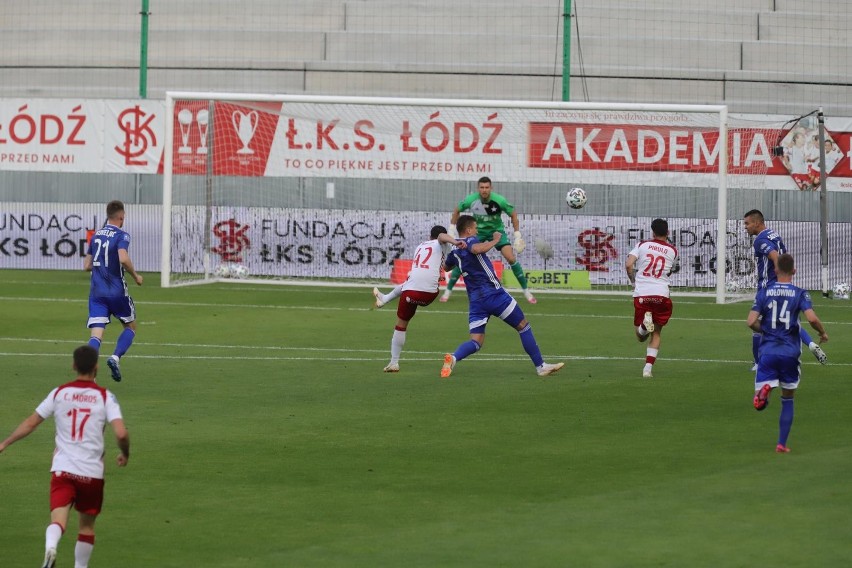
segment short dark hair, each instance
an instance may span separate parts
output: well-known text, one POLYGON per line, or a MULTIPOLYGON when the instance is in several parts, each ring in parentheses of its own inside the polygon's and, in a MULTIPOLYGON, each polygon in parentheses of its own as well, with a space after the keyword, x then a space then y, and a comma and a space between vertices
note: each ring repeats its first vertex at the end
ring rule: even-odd
POLYGON ((106 213, 108 219, 114 219, 117 214, 124 211, 124 205, 122 201, 118 200, 113 200, 108 203, 106 207, 106 213))
POLYGON ((473 216, 467 215, 461 215, 458 219, 456 224, 459 235, 466 231, 471 224, 476 222, 473 216))
POLYGON ((433 239, 437 239, 439 235, 443 233, 447 233, 447 229, 443 226, 439 225, 435 225, 431 230, 430 234, 430 238, 433 239))
POLYGON ((651 226, 652 231, 654 235, 660 237, 664 237, 668 235, 669 230, 667 221, 661 218, 657 218, 652 221, 651 226))
POLYGON ((98 351, 89 345, 88 344, 77 347, 73 353, 74 368, 80 375, 90 375, 93 373, 98 361, 98 351))
POLYGON ((778 271, 787 275, 792 275, 795 267, 794 259, 792 255, 788 253, 784 253, 778 256, 778 271))
POLYGON ((482 183, 486 183, 490 184, 493 182, 492 181, 489 176, 484 176, 480 178, 479 177, 477 184, 478 185, 482 183))
POLYGON ((744 218, 752 217, 752 216, 756 217, 758 221, 762 222, 764 221, 764 217, 761 211, 756 209, 752 209, 752 210, 747 211, 744 216, 744 218))

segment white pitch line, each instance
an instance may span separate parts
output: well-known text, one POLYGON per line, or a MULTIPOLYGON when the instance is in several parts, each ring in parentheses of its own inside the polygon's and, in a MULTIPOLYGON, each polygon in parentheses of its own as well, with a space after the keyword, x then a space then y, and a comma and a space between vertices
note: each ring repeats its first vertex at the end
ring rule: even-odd
MULTIPOLYGON (((307 347, 206 344, 134 342, 134 347, 168 347, 217 350, 257 350, 317 353, 354 353, 375 354, 375 357, 350 357, 328 356, 323 359, 330 361, 383 361, 387 359, 387 352, 382 350, 307 347)), ((295 361, 306 360, 317 361, 317 356, 257 356, 235 355, 228 356, 210 355, 175 355, 166 353, 150 355, 132 353, 130 358, 147 359, 193 360, 246 360, 269 361, 295 361)), ((546 354, 544 358, 555 360, 590 361, 632 361, 641 360, 643 356, 588 356, 564 354, 546 354)), ((675 362, 732 364, 742 365, 751 364, 751 360, 692 358, 672 358, 666 357, 665 360, 675 362)), ((506 362, 526 361, 527 357, 521 354, 478 354, 473 360, 506 362)), ((0 341, 12 343, 48 343, 79 344, 76 340, 54 339, 0 337, 0 341)), ((421 351, 406 351, 405 361, 437 361, 445 352, 421 351)), ((0 352, 0 356, 11 356, 32 357, 38 356, 67 357, 67 353, 36 353, 0 352)), ((829 362, 833 366, 852 366, 852 363, 839 363, 829 362)), ((804 364, 812 364, 808 360, 804 364)))
MULTIPOLYGON (((143 302, 135 301, 136 305, 140 307, 149 306, 173 306, 209 308, 257 309, 270 310, 301 310, 314 311, 359 312, 381 311, 368 307, 346 307, 312 306, 307 305, 293 306, 270 305, 264 304, 233 304, 194 302, 183 302, 165 301, 143 302)), ((605 315, 566 313, 529 313, 531 319, 540 318, 591 319, 609 319, 622 321, 632 319, 632 314, 626 308, 624 315, 605 315)), ((57 303, 87 303, 88 299, 37 298, 15 297, 0 297, 0 301, 19 302, 23 301, 57 303)), ((690 318, 676 317, 674 321, 693 322, 706 322, 739 323, 745 325, 745 318, 690 318)), ((426 309, 418 312, 429 315, 466 314, 468 310, 443 310, 439 311, 426 309)), ((822 320, 824 324, 833 325, 852 325, 852 322, 822 320)), ((393 313, 392 308, 384 311, 393 313)))
MULTIPOLYGON (((207 360, 262 361, 317 361, 317 357, 298 357, 288 356, 272 357, 252 356, 172 355, 161 354, 155 355, 149 355, 133 354, 128 356, 133 359, 207 360)), ((547 358, 554 360, 558 359, 580 361, 610 361, 614 360, 627 361, 635 361, 643 359, 643 357, 617 357, 558 355, 548 355, 547 358)), ((523 361, 528 361, 528 358, 522 356, 506 357, 498 357, 478 354, 472 361, 508 362, 523 361)), ((22 353, 0 352, 0 357, 68 357, 68 353, 22 353)), ((339 361, 366 362, 387 361, 387 355, 379 357, 330 357, 322 359, 326 361, 339 361)), ((751 362, 742 360, 678 359, 665 359, 669 361, 737 364, 744 365, 751 362)), ((434 357, 404 357, 403 361, 423 361, 440 362, 440 357, 443 353, 435 352, 434 357)))

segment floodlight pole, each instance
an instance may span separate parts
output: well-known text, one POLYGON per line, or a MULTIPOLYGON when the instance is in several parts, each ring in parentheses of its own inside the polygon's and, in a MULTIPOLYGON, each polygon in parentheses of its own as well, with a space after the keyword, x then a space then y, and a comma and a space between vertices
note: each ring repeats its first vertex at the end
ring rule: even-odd
POLYGON ((571 53, 570 49, 571 43, 571 0, 564 0, 563 16, 563 61, 562 84, 562 101, 570 101, 570 81, 571 73, 570 69, 571 59, 571 53))
POLYGON ((144 100, 147 96, 147 80, 148 58, 148 28, 150 12, 149 11, 149 0, 142 0, 142 4, 140 13, 141 17, 140 61, 139 78, 139 96, 144 100))

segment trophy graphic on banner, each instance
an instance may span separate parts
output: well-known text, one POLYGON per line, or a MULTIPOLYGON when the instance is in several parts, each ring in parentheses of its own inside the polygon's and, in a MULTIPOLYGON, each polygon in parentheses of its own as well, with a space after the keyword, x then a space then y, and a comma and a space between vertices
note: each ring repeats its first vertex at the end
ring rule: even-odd
POLYGON ((254 150, 248 147, 252 139, 258 124, 259 119, 257 111, 250 111, 246 113, 237 110, 232 113, 232 123, 237 133, 238 137, 243 147, 237 150, 237 154, 254 154, 254 150))
POLYGON ((177 117, 180 129, 181 143, 178 149, 178 154, 189 154, 193 152, 189 144, 189 140, 191 125, 193 121, 193 112, 185 108, 179 112, 177 117))
POLYGON ((197 112, 196 119, 198 123, 198 127, 200 138, 200 145, 196 150, 197 154, 207 154, 207 137, 209 121, 209 111, 206 109, 202 109, 197 112))

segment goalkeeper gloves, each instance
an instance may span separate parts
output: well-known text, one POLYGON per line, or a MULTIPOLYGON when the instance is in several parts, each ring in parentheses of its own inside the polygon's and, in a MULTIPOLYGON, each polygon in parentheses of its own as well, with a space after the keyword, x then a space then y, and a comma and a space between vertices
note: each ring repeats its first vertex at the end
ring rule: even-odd
POLYGON ((449 227, 449 235, 455 239, 459 239, 459 235, 455 224, 450 224, 449 227))
POLYGON ((514 231, 514 240, 513 247, 518 254, 522 253, 525 248, 525 242, 522 237, 520 231, 514 231))

